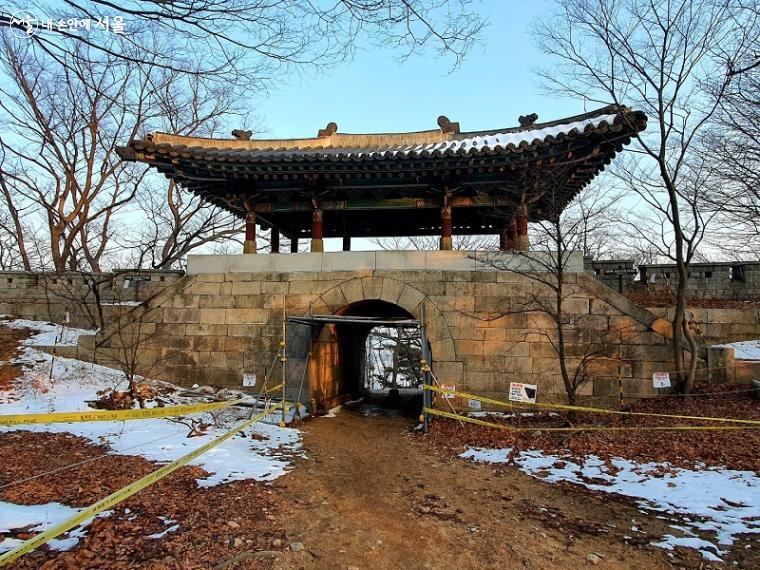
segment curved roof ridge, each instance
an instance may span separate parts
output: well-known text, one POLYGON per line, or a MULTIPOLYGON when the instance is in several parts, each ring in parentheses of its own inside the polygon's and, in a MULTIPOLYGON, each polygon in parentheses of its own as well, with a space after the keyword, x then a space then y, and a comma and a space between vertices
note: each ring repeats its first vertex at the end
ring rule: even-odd
MULTIPOLYGON (((148 144, 221 149, 228 150, 261 150, 270 149, 315 150, 319 147, 350 148, 426 147, 448 142, 471 141, 476 145, 479 138, 485 140, 502 134, 511 142, 526 140, 530 142, 536 138, 545 138, 547 129, 552 136, 556 133, 565 132, 557 127, 571 125, 597 118, 609 120, 616 115, 629 112, 627 107, 615 105, 608 105, 590 112, 543 123, 536 123, 532 125, 466 132, 458 132, 458 129, 436 129, 395 133, 337 133, 337 126, 332 123, 333 129, 321 129, 318 137, 278 139, 229 139, 180 135, 161 132, 156 132, 147 136, 145 140, 148 144), (536 132, 536 136, 531 138, 531 132, 536 132)), ((500 140, 495 144, 502 144, 500 140)))

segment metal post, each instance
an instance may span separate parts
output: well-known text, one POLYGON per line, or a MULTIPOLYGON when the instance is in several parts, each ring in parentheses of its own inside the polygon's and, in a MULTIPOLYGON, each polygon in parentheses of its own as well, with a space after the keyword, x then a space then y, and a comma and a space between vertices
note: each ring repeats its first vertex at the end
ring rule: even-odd
POLYGON ((281 421, 279 424, 280 427, 285 427, 286 413, 287 410, 286 405, 286 364, 287 360, 286 353, 286 315, 285 306, 286 296, 283 292, 282 301, 282 339, 280 343, 281 351, 281 358, 280 356, 282 373, 282 390, 281 421))
MULTIPOLYGON (((423 375, 423 408, 431 408, 433 394, 431 390, 424 388, 432 384, 429 364, 431 357, 426 330, 425 322, 426 316, 425 304, 423 302, 422 309, 421 342, 422 352, 421 371, 423 375)), ((423 410, 421 417, 424 433, 429 430, 431 416, 423 410)))

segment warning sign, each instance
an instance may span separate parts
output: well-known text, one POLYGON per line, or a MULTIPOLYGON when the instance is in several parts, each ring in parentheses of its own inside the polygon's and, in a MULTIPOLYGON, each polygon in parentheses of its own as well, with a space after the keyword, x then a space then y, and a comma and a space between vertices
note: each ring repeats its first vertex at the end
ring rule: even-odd
MULTIPOLYGON (((456 385, 454 384, 442 384, 441 387, 442 390, 447 391, 453 392, 456 391, 456 385)), ((444 393, 443 396, 446 399, 455 399, 455 394, 451 393, 444 393)))
POLYGON ((243 386, 246 387, 254 387, 256 384, 256 374, 254 373, 244 373, 243 376, 243 386))
POLYGON ((653 386, 656 388, 667 388, 671 387, 671 383, 670 379, 669 372, 654 372, 653 375, 653 386))
POLYGON ((523 402, 536 403, 537 385, 512 382, 510 383, 509 400, 523 402))

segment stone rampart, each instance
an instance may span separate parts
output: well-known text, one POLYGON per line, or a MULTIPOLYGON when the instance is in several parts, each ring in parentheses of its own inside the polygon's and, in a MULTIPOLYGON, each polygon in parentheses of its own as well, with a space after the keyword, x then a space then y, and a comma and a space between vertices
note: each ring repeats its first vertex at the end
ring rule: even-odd
MULTIPOLYGON (((79 355, 109 364, 129 353, 139 354, 139 371, 187 385, 202 383, 240 387, 243 372, 254 373, 260 381, 270 372, 281 339, 283 316, 334 315, 369 301, 380 301, 400 308, 424 324, 430 343, 435 371, 441 383, 455 384, 458 388, 504 398, 511 381, 538 384, 541 398, 562 402, 564 390, 556 349, 557 333, 553 320, 539 308, 552 302, 551 291, 523 271, 496 271, 486 263, 479 265, 476 256, 454 252, 425 252, 419 255, 396 252, 355 252, 335 254, 208 256, 190 257, 187 275, 96 336, 82 338, 79 355)), ((596 404, 616 404, 621 383, 627 397, 652 394, 652 372, 672 369, 668 323, 582 272, 582 262, 565 279, 564 302, 570 371, 587 377, 578 394, 596 404)), ((310 371, 312 385, 340 364, 339 349, 315 351, 310 371)), ((329 336, 315 334, 313 342, 329 342, 329 336)), ((710 373, 714 381, 726 380, 719 370, 710 373)))
POLYGON ((96 302, 98 296, 107 322, 127 307, 138 305, 180 278, 185 272, 162 270, 118 270, 110 273, 54 272, 0 272, 0 313, 28 319, 63 323, 67 313, 72 325, 88 328, 98 326, 96 302))

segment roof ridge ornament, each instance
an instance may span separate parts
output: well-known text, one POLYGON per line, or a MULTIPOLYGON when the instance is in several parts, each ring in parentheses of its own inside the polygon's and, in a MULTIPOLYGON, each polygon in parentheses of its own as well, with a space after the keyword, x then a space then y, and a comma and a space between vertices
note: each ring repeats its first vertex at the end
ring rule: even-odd
POLYGON ((253 130, 245 130, 235 129, 230 132, 234 138, 238 140, 250 140, 253 133, 253 130))
POLYGON ((531 113, 533 114, 518 117, 518 120, 521 128, 529 128, 533 127, 536 123, 538 119, 538 115, 535 113, 531 113))
POLYGON ((333 122, 329 122, 324 129, 319 129, 317 136, 319 138, 328 137, 336 133, 338 128, 337 123, 333 122))
POLYGON ((456 134, 460 133, 460 127, 459 122, 452 122, 445 116, 442 115, 438 117, 437 122, 443 133, 451 133, 456 134))

